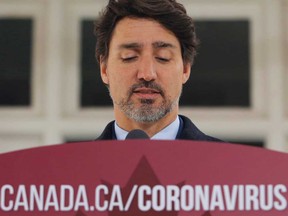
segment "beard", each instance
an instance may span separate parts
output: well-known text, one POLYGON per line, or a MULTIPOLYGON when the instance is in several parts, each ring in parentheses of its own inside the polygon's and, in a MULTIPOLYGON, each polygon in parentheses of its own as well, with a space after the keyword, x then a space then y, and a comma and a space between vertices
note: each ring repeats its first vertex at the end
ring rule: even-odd
POLYGON ((122 98, 118 103, 115 103, 120 109, 128 118, 132 119, 137 122, 148 123, 155 122, 163 118, 167 114, 172 111, 174 107, 176 107, 179 102, 179 97, 180 99, 181 91, 177 98, 173 100, 171 98, 167 97, 162 87, 154 82, 148 82, 144 81, 134 85, 128 90, 126 98, 122 98), (139 99, 140 106, 136 104, 131 98, 136 88, 140 88, 144 87, 157 90, 163 99, 160 104, 156 106, 154 99, 139 99))

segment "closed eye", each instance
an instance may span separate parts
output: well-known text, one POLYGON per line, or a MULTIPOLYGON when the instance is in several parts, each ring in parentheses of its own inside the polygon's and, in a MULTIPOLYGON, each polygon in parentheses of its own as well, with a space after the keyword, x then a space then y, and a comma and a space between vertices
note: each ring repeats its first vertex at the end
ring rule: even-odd
POLYGON ((161 57, 156 57, 157 60, 161 62, 165 63, 170 61, 170 59, 161 57))
POLYGON ((130 62, 131 62, 137 59, 137 56, 131 56, 133 57, 121 58, 123 62, 127 63, 130 62))

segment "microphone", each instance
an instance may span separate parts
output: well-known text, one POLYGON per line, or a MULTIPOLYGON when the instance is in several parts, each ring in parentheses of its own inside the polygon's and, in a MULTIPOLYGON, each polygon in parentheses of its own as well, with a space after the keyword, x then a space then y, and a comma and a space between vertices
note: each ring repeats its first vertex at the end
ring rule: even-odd
POLYGON ((130 139, 150 139, 148 135, 142 130, 138 129, 137 129, 130 131, 127 135, 125 139, 125 140, 130 139))

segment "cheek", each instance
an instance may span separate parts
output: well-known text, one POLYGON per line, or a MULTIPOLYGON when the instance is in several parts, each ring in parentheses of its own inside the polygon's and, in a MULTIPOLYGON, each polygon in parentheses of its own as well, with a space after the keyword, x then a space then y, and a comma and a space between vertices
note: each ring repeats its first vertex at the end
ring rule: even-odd
POLYGON ((181 92, 183 87, 183 85, 186 81, 187 80, 185 74, 181 71, 183 71, 183 67, 179 67, 178 69, 178 73, 173 75, 175 76, 172 79, 172 83, 174 83, 170 86, 173 86, 173 89, 170 90, 173 91, 174 95, 178 96, 181 92))
POLYGON ((121 73, 115 74, 111 73, 109 77, 109 79, 110 93, 114 96, 120 96, 127 93, 128 90, 130 86, 128 77, 121 75, 121 73))
POLYGON ((178 75, 173 74, 175 75, 170 77, 169 76, 169 81, 165 83, 162 84, 163 88, 164 88, 166 93, 168 97, 175 97, 179 95, 181 91, 182 87, 182 78, 178 75))

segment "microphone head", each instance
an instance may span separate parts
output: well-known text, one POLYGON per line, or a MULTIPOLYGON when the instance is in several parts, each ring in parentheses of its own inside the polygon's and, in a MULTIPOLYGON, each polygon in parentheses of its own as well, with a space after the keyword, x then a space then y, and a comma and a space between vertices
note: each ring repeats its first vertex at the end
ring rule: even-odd
POLYGON ((126 140, 129 139, 150 139, 148 135, 142 130, 138 129, 136 129, 131 131, 127 134, 126 139, 126 140))

